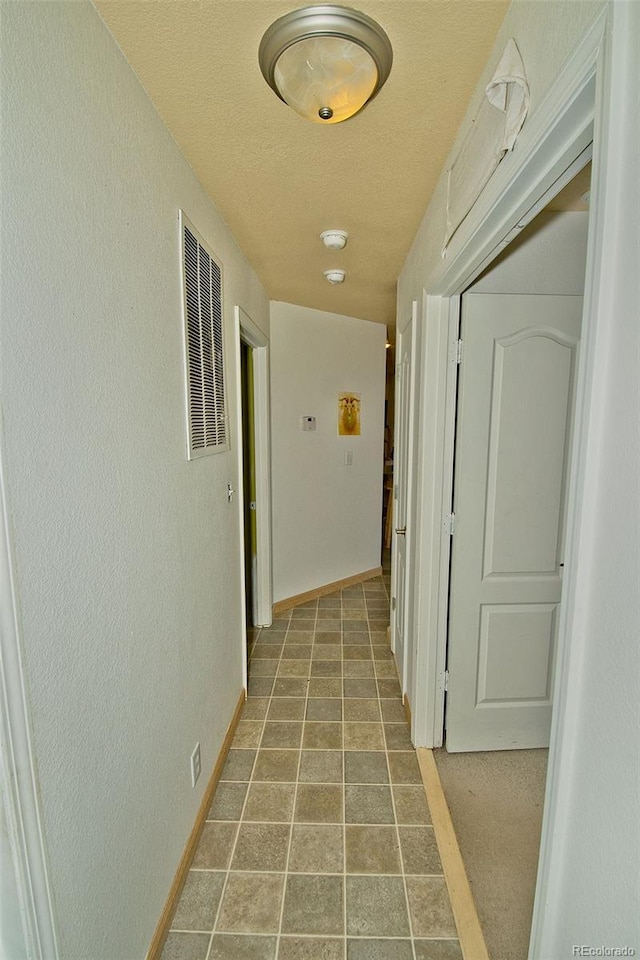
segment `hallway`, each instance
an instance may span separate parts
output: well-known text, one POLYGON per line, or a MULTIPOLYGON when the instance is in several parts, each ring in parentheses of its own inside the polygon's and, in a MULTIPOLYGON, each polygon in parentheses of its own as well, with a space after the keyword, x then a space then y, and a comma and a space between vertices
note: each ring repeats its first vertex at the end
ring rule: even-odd
POLYGON ((462 958, 416 756, 411 747, 394 664, 386 639, 389 616, 388 575, 301 605, 253 636, 249 665, 249 693, 162 956, 166 960, 458 960, 462 958))

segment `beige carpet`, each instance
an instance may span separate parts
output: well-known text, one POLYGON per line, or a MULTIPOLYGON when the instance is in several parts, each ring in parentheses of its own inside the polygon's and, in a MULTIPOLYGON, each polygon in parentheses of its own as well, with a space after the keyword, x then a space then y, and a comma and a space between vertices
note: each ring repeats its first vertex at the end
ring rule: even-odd
POLYGON ((548 750, 532 750, 449 754, 442 750, 435 750, 434 754, 491 960, 526 960, 527 956, 536 876, 548 750))

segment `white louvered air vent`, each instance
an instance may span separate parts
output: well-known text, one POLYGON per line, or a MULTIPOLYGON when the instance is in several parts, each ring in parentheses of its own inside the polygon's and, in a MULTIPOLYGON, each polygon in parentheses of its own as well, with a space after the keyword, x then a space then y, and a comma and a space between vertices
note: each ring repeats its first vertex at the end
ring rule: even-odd
POLYGON ((187 394, 188 459, 229 450, 225 390, 221 268, 183 214, 181 218, 187 394))

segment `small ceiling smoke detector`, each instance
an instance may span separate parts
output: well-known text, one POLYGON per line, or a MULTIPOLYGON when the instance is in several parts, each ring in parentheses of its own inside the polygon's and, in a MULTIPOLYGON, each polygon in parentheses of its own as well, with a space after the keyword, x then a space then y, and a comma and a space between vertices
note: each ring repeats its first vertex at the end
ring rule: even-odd
POLYGON ((337 250, 343 249, 346 245, 348 238, 348 232, 341 230, 327 230, 319 234, 324 244, 328 249, 337 250))
POLYGON ((328 270, 324 271, 324 275, 328 282, 332 284, 340 284, 344 282, 346 274, 344 270, 337 269, 333 270, 328 270))

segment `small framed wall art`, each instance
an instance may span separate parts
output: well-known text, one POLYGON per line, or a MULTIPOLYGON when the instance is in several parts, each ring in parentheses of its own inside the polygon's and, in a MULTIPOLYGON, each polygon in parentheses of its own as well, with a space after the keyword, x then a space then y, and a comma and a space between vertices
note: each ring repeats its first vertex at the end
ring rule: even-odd
POLYGON ((341 436, 359 436, 361 433, 361 394, 352 392, 344 392, 339 394, 338 399, 338 434, 341 436))

